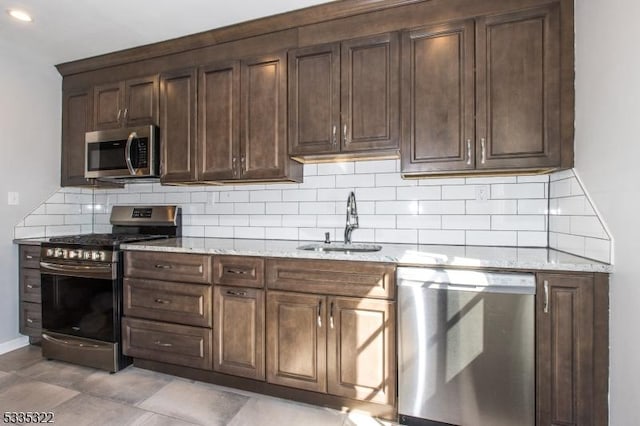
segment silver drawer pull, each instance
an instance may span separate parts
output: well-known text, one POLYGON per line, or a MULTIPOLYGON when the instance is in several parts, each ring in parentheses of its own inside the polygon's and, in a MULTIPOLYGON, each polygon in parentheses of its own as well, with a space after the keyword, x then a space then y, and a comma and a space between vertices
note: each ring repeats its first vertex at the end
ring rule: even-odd
POLYGON ((249 273, 249 271, 240 269, 226 268, 224 270, 225 273, 239 275, 245 275, 249 273))
POLYGON ((27 255, 24 257, 28 260, 32 260, 34 257, 31 255, 27 255))
POLYGON ((171 347, 174 346, 170 343, 163 343, 160 341, 155 341, 154 344, 158 346, 165 347, 171 347))
POLYGON ((156 263, 155 268, 160 269, 172 269, 172 265, 157 264, 156 263))
POLYGON ((248 294, 244 291, 235 291, 229 290, 225 293, 227 293, 227 295, 237 296, 241 296, 243 297, 247 295, 248 294))
POLYGON ((153 300, 156 302, 154 303, 163 304, 170 304, 171 302, 172 301, 157 298, 157 299, 153 300))
POLYGON ((28 284, 25 286, 29 289, 33 289, 35 287, 32 285, 28 284))
POLYGON ((547 280, 544 280, 543 284, 544 292, 544 299, 543 310, 544 314, 549 313, 549 284, 547 280))
POLYGON ((27 317, 26 321, 31 324, 32 323, 34 322, 32 319, 28 318, 27 317))

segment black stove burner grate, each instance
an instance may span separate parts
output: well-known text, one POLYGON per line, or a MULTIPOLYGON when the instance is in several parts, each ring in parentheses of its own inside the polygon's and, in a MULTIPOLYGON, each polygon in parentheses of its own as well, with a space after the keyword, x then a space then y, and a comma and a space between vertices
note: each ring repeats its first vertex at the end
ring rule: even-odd
POLYGON ((73 244, 89 246, 100 246, 114 245, 122 243, 158 239, 168 237, 164 235, 126 234, 87 234, 53 237, 49 239, 49 243, 58 243, 73 244))

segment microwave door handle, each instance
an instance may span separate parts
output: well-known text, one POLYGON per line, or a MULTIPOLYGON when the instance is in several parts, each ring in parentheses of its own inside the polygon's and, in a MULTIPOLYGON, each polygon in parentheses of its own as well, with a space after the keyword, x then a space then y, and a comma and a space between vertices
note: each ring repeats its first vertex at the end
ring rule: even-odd
POLYGON ((131 159, 131 150, 133 139, 138 137, 136 132, 131 132, 128 137, 125 149, 126 155, 126 159, 125 157, 127 167, 131 175, 134 176, 136 175, 136 171, 133 167, 133 165, 131 159))

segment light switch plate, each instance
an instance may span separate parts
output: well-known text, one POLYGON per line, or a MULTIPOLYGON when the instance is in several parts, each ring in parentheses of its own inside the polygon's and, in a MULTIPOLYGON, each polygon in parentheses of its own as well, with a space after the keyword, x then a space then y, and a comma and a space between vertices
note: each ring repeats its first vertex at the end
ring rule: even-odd
POLYGON ((10 192, 12 191, 8 192, 8 205, 19 205, 19 193, 17 192, 10 192))

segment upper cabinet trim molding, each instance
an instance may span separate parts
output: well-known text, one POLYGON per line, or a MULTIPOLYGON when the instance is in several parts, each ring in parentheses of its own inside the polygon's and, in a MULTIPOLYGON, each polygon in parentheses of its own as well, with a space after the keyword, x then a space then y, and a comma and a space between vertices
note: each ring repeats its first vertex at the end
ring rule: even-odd
POLYGON ((56 65, 59 73, 64 77, 80 73, 97 70, 109 66, 113 66, 160 57, 168 55, 265 34, 271 32, 275 32, 347 17, 369 12, 383 10, 414 3, 419 3, 426 0, 340 0, 331 2, 244 22, 170 40, 136 47, 80 60, 68 62, 56 65))

